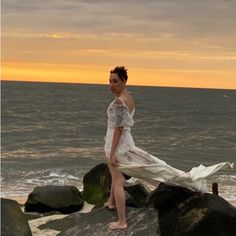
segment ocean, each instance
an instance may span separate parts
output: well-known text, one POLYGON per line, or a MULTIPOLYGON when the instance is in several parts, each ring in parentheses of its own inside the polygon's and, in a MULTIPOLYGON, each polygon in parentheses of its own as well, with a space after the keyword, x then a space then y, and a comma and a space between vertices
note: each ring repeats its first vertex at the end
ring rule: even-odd
MULTIPOLYGON (((59 185, 73 185, 81 189, 83 177, 89 170, 98 164, 106 161, 103 150, 104 138, 106 131, 106 110, 113 97, 107 85, 97 85, 81 84, 1 81, 1 88, 1 173, 1 195, 5 197, 12 196, 27 196, 36 186, 52 184, 59 185)), ((200 164, 211 165, 220 162, 228 161, 236 163, 236 90, 204 89, 159 87, 137 86, 128 86, 135 100, 136 106, 135 123, 132 132, 136 145, 163 160, 175 167, 187 171, 200 164)), ((219 186, 219 195, 230 201, 236 201, 236 165, 233 170, 219 172, 209 179, 209 190, 212 182, 217 182, 219 186)))

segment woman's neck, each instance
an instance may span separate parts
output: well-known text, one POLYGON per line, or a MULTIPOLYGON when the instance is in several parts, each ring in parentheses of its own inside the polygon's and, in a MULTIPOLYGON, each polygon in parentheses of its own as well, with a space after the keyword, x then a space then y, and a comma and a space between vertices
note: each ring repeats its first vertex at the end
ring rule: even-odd
POLYGON ((126 88, 122 90, 115 95, 117 97, 119 97, 123 94, 127 92, 127 88, 126 88))

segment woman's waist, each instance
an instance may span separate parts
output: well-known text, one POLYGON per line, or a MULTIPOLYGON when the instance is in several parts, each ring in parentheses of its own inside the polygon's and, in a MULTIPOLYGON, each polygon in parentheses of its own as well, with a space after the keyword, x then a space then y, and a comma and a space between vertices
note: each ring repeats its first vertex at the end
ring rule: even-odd
MULTIPOLYGON (((107 126, 107 133, 113 133, 116 127, 111 126, 107 126)), ((131 132, 131 127, 127 126, 126 126, 124 127, 123 128, 122 133, 129 132, 131 132)))
MULTIPOLYGON (((121 139, 126 139, 131 137, 132 139, 131 131, 130 127, 129 129, 123 129, 123 131, 122 131, 120 139, 123 140, 121 139)), ((116 130, 112 128, 108 128, 106 134, 107 135, 103 138, 106 140, 110 140, 108 139, 112 140, 113 138, 114 130, 116 130)))
MULTIPOLYGON (((136 146, 135 145, 135 144, 132 138, 132 135, 131 138, 127 139, 120 139, 119 144, 117 145, 115 153, 116 155, 121 154, 126 152, 136 146)), ((112 145, 112 141, 111 139, 107 139, 105 142, 104 148, 105 152, 105 153, 109 155, 109 154, 111 150, 112 145)))
MULTIPOLYGON (((134 143, 133 138, 131 133, 130 131, 132 130, 123 130, 121 135, 120 138, 118 146, 125 144, 131 143, 132 144, 134 143)), ((114 129, 108 129, 105 138, 104 136, 105 141, 105 145, 111 145, 112 143, 114 131, 114 129)))

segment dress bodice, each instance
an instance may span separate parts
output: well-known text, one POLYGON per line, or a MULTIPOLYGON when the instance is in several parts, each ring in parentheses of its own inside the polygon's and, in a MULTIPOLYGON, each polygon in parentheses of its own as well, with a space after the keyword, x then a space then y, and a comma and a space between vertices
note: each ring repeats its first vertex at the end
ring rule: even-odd
POLYGON ((124 102, 124 101, 119 98, 119 99, 122 103, 121 104, 116 102, 116 100, 113 100, 110 104, 107 110, 107 116, 108 118, 107 123, 109 128, 122 127, 126 128, 128 127, 132 127, 134 123, 133 117, 135 112, 135 108, 130 112, 128 107, 124 102))
POLYGON ((135 108, 130 112, 128 107, 124 102, 122 99, 118 98, 118 99, 113 100, 108 107, 107 112, 107 130, 105 140, 105 144, 104 149, 107 157, 109 157, 110 152, 112 143, 113 135, 114 131, 116 127, 123 127, 123 129, 122 134, 117 147, 116 150, 115 154, 120 154, 125 152, 129 150, 130 148, 135 146, 134 143, 131 133, 131 128, 134 124, 134 120, 133 119, 135 112, 135 108))

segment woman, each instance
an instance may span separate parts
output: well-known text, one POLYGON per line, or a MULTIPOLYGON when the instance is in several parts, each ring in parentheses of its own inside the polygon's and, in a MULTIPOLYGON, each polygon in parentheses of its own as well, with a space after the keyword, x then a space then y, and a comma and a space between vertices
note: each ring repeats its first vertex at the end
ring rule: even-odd
POLYGON ((126 87, 126 83, 128 79, 127 70, 124 66, 113 68, 110 73, 110 88, 115 97, 107 109, 108 123, 104 149, 108 161, 108 165, 112 178, 111 191, 109 199, 105 204, 105 207, 112 209, 117 208, 119 220, 115 222, 110 223, 109 228, 112 229, 125 229, 127 226, 125 214, 125 199, 124 184, 125 180, 123 176, 122 172, 134 177, 142 180, 147 184, 146 187, 150 187, 150 183, 155 188, 161 181, 173 185, 178 185, 186 187, 196 191, 207 192, 206 178, 221 169, 233 168, 233 163, 223 162, 212 166, 206 167, 202 165, 194 168, 189 172, 185 172, 172 167, 163 161, 139 148, 135 146, 131 133, 131 128, 134 123, 133 117, 135 112, 135 104, 133 99, 126 87))

